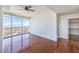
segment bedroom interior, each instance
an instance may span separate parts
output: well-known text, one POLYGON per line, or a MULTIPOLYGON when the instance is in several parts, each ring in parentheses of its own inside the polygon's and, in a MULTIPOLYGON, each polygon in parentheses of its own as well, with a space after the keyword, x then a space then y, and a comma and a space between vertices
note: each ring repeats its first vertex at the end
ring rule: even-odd
POLYGON ((1 40, 2 50, 0 47, 0 52, 5 53, 73 53, 77 52, 78 54, 79 50, 79 8, 78 10, 79 6, 77 5, 1 5, 0 8, 1 12, 0 10, 1 15, 0 13, 1 22, 3 23, 2 30, 2 42, 1 40), (59 9, 60 7, 60 11, 59 9))

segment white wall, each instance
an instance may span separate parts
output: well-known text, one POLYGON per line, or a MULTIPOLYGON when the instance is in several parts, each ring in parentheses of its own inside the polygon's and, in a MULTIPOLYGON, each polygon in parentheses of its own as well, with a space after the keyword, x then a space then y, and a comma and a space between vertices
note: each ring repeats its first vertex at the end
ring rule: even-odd
POLYGON ((0 5, 0 54, 2 51, 2 7, 0 5))
POLYGON ((61 15, 59 19, 59 24, 60 26, 59 29, 60 27, 59 32, 59 36, 60 38, 69 39, 69 19, 78 18, 79 18, 79 13, 74 14, 64 15, 61 15))
POLYGON ((53 12, 49 10, 48 11, 41 13, 38 15, 31 18, 31 23, 30 21, 31 27, 30 32, 33 34, 44 37, 49 39, 54 40, 56 41, 57 39, 57 22, 56 13, 53 12))

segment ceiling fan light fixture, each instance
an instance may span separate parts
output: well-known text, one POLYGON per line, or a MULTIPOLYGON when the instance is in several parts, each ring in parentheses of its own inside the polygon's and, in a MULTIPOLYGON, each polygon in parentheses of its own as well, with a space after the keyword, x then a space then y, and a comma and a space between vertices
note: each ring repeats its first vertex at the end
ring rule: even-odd
POLYGON ((29 8, 32 8, 32 6, 25 6, 25 8, 23 8, 27 11, 31 11, 33 12, 35 11, 29 8))

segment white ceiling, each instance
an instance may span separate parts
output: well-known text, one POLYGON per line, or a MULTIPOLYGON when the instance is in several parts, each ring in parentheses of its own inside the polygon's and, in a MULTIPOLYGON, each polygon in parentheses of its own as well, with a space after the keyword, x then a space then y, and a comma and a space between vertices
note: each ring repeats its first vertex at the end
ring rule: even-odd
POLYGON ((47 10, 47 7, 39 5, 33 5, 31 9, 36 10, 34 12, 30 11, 25 11, 24 8, 26 5, 7 5, 3 6, 3 12, 9 13, 13 13, 18 15, 28 17, 32 17, 43 12, 47 10))
POLYGON ((79 5, 48 5, 47 7, 54 11, 55 12, 59 14, 66 14, 75 13, 79 13, 79 5))
POLYGON ((24 10, 24 6, 27 6, 25 5, 4 5, 3 7, 3 11, 9 13, 13 13, 21 16, 28 17, 32 17, 43 12, 47 11, 49 9, 59 14, 66 14, 75 13, 79 13, 79 5, 45 5, 47 6, 41 5, 32 5, 32 9, 36 11, 33 12, 29 11, 28 12, 24 10))

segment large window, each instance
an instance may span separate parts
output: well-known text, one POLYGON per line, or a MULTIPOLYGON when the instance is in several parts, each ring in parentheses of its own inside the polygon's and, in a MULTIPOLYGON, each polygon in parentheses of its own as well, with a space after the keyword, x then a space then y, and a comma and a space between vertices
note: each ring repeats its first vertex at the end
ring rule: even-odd
POLYGON ((3 14, 3 42, 4 52, 16 52, 20 50, 20 49, 23 50, 21 49, 23 46, 21 45, 24 45, 26 42, 26 46, 24 46, 25 47, 29 45, 29 40, 30 39, 26 40, 27 36, 29 37, 30 36, 26 33, 29 33, 30 24, 30 20, 27 18, 20 17, 11 15, 3 14), (18 42, 17 44, 15 43, 18 42), (23 42, 24 42, 24 43, 23 44, 23 42), (9 46, 9 47, 8 48, 8 46, 9 46))
POLYGON ((30 25, 29 27, 30 20, 27 18, 25 18, 14 16, 4 14, 3 17, 3 36, 4 38, 9 37, 13 35, 16 35, 29 32, 30 25))

